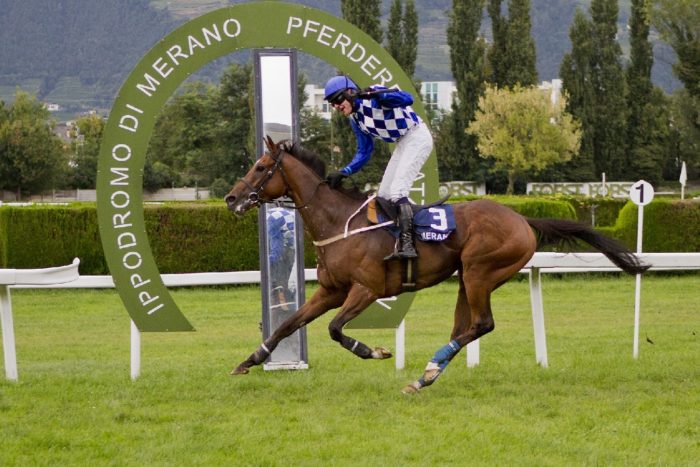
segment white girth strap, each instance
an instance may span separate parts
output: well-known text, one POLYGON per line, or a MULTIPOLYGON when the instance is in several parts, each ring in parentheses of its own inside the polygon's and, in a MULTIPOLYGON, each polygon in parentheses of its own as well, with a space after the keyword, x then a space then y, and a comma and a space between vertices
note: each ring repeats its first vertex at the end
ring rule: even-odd
POLYGON ((320 241, 313 241, 314 246, 324 246, 360 233, 373 230, 394 224, 393 220, 360 228, 351 230, 349 228, 350 221, 361 212, 364 207, 373 199, 377 196, 376 195, 372 195, 347 219, 343 233, 334 236, 320 241))

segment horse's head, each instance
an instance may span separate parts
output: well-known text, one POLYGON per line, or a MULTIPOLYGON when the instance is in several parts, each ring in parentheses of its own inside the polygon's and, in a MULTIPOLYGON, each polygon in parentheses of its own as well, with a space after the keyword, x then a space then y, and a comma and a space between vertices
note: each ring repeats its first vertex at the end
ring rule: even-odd
POLYGON ((229 209, 236 214, 241 214, 263 202, 268 202, 280 197, 286 193, 287 189, 281 166, 285 152, 281 146, 274 143, 268 135, 266 139, 267 152, 259 158, 243 178, 239 179, 228 194, 224 198, 229 209))

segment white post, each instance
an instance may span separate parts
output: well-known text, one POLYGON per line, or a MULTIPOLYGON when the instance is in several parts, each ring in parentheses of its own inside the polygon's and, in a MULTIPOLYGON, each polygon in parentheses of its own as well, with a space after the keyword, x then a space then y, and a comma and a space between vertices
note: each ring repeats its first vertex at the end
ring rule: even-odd
POLYGON ((540 268, 532 267, 529 273, 530 292, 532 313, 534 337, 535 342, 536 360, 538 364, 544 368, 548 368, 548 360, 544 319, 541 279, 541 273, 540 268))
MULTIPOLYGON (((635 295, 634 327, 633 346, 633 358, 638 358, 639 346, 640 309, 641 293, 641 274, 636 274, 635 295)), ((637 254, 642 253, 642 240, 643 224, 644 206, 640 204, 638 208, 637 246, 637 254)))
POLYGON ((395 366, 397 370, 404 369, 405 367, 405 320, 404 318, 396 329, 396 347, 395 366))
POLYGON ((466 353, 467 367, 472 368, 478 366, 480 362, 480 344, 479 339, 471 342, 467 344, 466 349, 466 353))
POLYGON ((140 375, 141 360, 140 357, 141 344, 140 333, 133 321, 130 321, 131 325, 131 379, 136 380, 140 375))
POLYGON ((2 334, 6 379, 16 381, 18 380, 18 374, 16 358, 15 341, 14 333, 10 292, 8 285, 0 285, 0 319, 2 327, 2 334))
MULTIPOLYGON (((630 190, 630 198, 638 207, 637 245, 637 255, 642 254, 643 226, 643 214, 644 206, 650 203, 654 197, 654 190, 651 184, 641 179, 633 185, 630 190)), ((641 274, 637 274, 636 278, 635 297, 634 327, 633 346, 633 358, 637 359, 639 348, 640 303, 641 289, 641 274)))

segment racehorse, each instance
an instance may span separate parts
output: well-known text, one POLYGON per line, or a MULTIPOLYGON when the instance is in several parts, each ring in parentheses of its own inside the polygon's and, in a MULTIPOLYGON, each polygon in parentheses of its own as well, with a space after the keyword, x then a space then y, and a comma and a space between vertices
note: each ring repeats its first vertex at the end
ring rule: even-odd
MULTIPOLYGON (((238 214, 285 195, 291 198, 316 246, 319 287, 310 299, 285 321, 244 361, 230 373, 235 375, 246 374, 252 366, 263 363, 281 340, 328 311, 340 307, 340 311, 329 323, 330 337, 362 359, 386 359, 392 354, 381 346, 373 349, 343 333, 343 327, 376 300, 402 293, 402 261, 382 261, 394 248, 395 238, 383 229, 369 230, 364 195, 360 197, 345 188, 331 189, 325 181, 325 163, 314 154, 288 141, 276 143, 268 136, 266 140, 267 151, 254 164, 244 177, 238 180, 225 198, 229 210, 238 214)), ((443 282, 457 271, 459 285, 450 342, 436 352, 420 378, 402 389, 406 393, 415 392, 433 383, 462 347, 495 329, 490 299, 493 291, 513 277, 532 257, 538 246, 567 243, 573 243, 578 239, 600 251, 622 270, 631 274, 642 273, 648 268, 624 245, 595 231, 586 224, 567 220, 527 218, 496 202, 487 199, 453 204, 456 230, 442 243, 417 242, 415 291, 443 282)))

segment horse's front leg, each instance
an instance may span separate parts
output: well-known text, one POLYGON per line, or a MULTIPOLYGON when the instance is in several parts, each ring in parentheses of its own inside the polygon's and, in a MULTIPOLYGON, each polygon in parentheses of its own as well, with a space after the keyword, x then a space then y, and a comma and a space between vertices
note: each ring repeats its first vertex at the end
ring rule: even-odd
POLYGON ((379 347, 371 349, 363 343, 346 335, 342 331, 343 327, 362 312, 373 302, 378 298, 371 290, 359 284, 355 284, 351 289, 344 303, 340 312, 329 324, 329 330, 331 338, 339 343, 345 348, 362 359, 386 359, 392 356, 391 352, 386 349, 379 347))
POLYGON ((246 374, 252 366, 259 365, 264 362, 281 341, 303 326, 309 323, 329 310, 338 307, 343 301, 346 295, 342 291, 332 290, 320 287, 308 301, 286 320, 244 361, 231 371, 232 375, 246 374))

